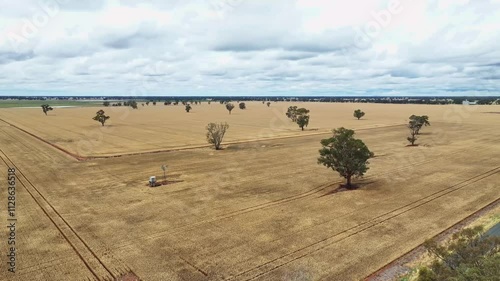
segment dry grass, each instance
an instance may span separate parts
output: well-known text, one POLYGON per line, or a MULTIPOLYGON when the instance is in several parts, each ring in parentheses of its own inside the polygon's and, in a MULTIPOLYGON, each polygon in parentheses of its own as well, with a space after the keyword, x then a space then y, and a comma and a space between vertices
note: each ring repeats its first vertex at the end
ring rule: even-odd
MULTIPOLYGON (((474 112, 460 111, 462 107, 448 106, 327 104, 307 104, 312 116, 310 128, 323 132, 339 126, 374 129, 360 130, 357 134, 377 156, 371 162, 371 168, 357 190, 331 194, 342 180, 335 174, 316 163, 320 140, 329 134, 231 144, 223 152, 205 148, 84 161, 79 162, 44 143, 5 123, 0 124, 1 156, 10 166, 13 162, 25 176, 19 186, 19 214, 23 227, 18 229, 20 269, 14 278, 0 271, 0 279, 25 280, 79 280, 122 275, 132 271, 143 280, 358 280, 484 206, 499 198, 499 131, 490 129, 499 116, 481 113, 495 111, 493 107, 477 107, 474 112), (404 125, 388 127, 383 126, 403 123, 410 114, 428 114, 433 125, 424 129, 418 147, 406 147, 404 125), (169 164, 168 178, 178 183, 149 189, 145 184, 150 174, 162 178, 160 165, 169 164), (351 115, 356 107, 367 112, 366 120, 357 121, 351 115), (87 260, 95 275, 84 265, 87 260)), ((102 155, 203 144, 204 125, 210 121, 227 121, 231 125, 227 141, 259 138, 258 132, 269 129, 271 137, 301 133, 298 128, 277 118, 272 111, 287 108, 287 103, 273 103, 270 108, 258 103, 249 103, 247 112, 235 109, 230 117, 220 104, 195 106, 192 114, 183 113, 181 108, 158 106, 131 112, 136 117, 109 124, 116 129, 105 136, 89 155, 102 155), (271 127, 273 117, 284 127, 271 127)), ((38 116, 40 112, 23 109, 0 110, 0 118, 74 151, 73 143, 99 124, 90 120, 92 108, 57 110, 57 116, 38 116)), ((2 211, 0 219, 6 221, 2 211)))
MULTIPOLYGON (((7 120, 11 123, 71 152, 83 156, 99 156, 163 150, 184 147, 206 145, 205 136, 205 126, 210 122, 228 122, 231 126, 225 138, 226 142, 245 140, 273 138, 283 136, 305 135, 321 132, 328 132, 333 128, 341 126, 359 129, 386 126, 406 123, 410 114, 427 114, 433 122, 461 120, 471 113, 463 111, 461 106, 390 105, 372 104, 287 103, 274 103, 269 107, 257 102, 249 102, 246 110, 234 109, 230 116, 224 106, 217 103, 196 105, 191 113, 186 113, 183 106, 140 106, 138 110, 125 107, 102 107, 111 118, 105 127, 91 119, 99 108, 57 109, 45 116, 40 109, 4 109, 0 111, 0 119, 7 120), (301 132, 297 125, 288 120, 284 114, 289 105, 303 106, 311 110, 311 121, 306 131, 301 132), (352 116, 354 109, 362 108, 367 114, 363 119, 357 120, 352 116)), ((484 119, 491 119, 489 114, 485 114, 484 119)), ((488 112, 494 111, 483 108, 488 112)))
MULTIPOLYGON (((429 266, 436 258, 426 253, 423 253, 410 262, 406 263, 404 266, 412 269, 409 273, 397 279, 403 281, 413 281, 418 279, 418 269, 424 266, 429 266)), ((486 231, 500 222, 500 204, 494 208, 488 211, 483 215, 469 224, 466 225, 460 228, 462 229, 467 228, 472 228, 476 226, 482 226, 486 231)), ((445 244, 451 239, 451 235, 439 242, 445 244)))

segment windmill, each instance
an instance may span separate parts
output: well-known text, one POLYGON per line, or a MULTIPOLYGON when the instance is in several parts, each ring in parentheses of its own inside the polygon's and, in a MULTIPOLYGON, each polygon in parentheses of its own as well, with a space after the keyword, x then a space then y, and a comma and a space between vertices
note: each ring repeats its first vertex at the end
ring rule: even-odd
POLYGON ((164 176, 164 180, 166 184, 166 176, 167 164, 166 166, 165 164, 161 166, 161 169, 163 170, 164 176))

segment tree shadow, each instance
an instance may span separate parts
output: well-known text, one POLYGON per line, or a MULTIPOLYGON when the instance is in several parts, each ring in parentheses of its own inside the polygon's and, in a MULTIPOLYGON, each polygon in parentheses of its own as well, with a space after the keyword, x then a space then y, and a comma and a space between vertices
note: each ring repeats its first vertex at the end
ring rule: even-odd
POLYGON ((318 197, 323 197, 335 194, 341 192, 353 191, 358 190, 370 184, 372 184, 376 182, 374 181, 370 181, 366 182, 358 182, 354 184, 351 184, 351 186, 347 186, 347 184, 340 184, 335 188, 332 190, 331 190, 320 196, 318 197))
POLYGON ((365 181, 357 182, 355 186, 356 186, 356 189, 360 189, 365 187, 371 184, 377 183, 376 182, 372 180, 373 181, 365 181))
POLYGON ((413 144, 415 145, 409 144, 404 147, 417 147, 420 145, 418 144, 413 144))
POLYGON ((245 147, 241 145, 235 144, 233 145, 229 145, 224 148, 222 148, 218 150, 216 150, 212 148, 212 151, 216 151, 231 150, 237 151, 245 149, 245 147))
POLYGON ((171 185, 177 183, 184 182, 184 180, 163 180, 165 181, 160 181, 156 182, 154 186, 150 186, 148 182, 146 185, 146 186, 154 188, 162 186, 171 185))

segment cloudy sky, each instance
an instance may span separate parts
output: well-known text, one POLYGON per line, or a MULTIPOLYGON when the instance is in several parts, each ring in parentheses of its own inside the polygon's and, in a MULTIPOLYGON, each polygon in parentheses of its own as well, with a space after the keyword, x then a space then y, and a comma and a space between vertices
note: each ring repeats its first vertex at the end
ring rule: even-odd
POLYGON ((500 95, 500 0, 244 0, 87 0, 0 0, 0 95, 280 95, 500 95))

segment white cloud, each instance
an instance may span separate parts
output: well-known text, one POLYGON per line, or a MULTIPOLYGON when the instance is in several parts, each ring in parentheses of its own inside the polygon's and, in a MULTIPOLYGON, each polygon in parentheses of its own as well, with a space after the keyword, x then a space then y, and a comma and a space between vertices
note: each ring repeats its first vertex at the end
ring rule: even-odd
POLYGON ((405 0, 297 0, 251 1, 247 0, 133 1, 22 0, 16 1, 0 0, 0 94, 40 91, 44 93, 62 90, 66 93, 178 95, 228 94, 386 94, 390 93, 439 95, 468 93, 497 94, 500 87, 500 52, 497 45, 500 40, 500 1, 434 0, 423 1, 405 0))

